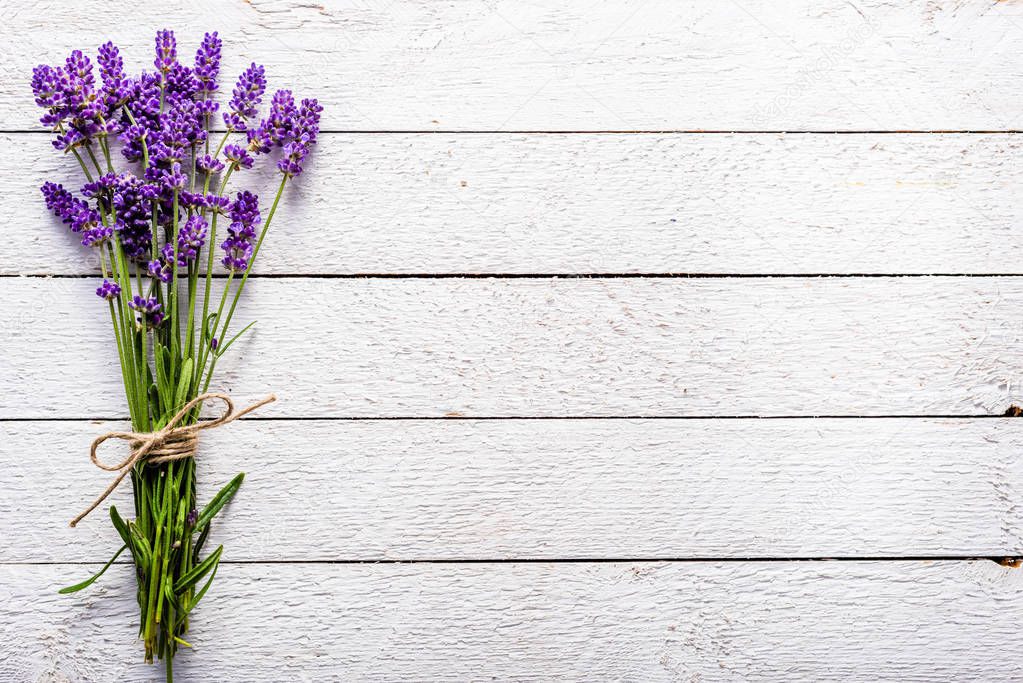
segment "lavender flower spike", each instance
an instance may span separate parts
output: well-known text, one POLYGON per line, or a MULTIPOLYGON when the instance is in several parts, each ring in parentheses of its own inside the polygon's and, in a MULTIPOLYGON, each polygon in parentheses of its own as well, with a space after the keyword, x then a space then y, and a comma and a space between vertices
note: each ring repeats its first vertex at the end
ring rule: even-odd
POLYGON ((176 49, 176 41, 173 31, 165 30, 157 31, 156 40, 156 57, 154 61, 154 65, 157 70, 165 74, 169 72, 177 60, 176 49))
POLYGON ((246 270, 253 252, 253 242, 256 236, 256 225, 260 219, 257 196, 250 192, 244 191, 239 193, 230 211, 231 223, 228 229, 229 237, 220 245, 225 252, 222 262, 225 267, 234 272, 238 272, 246 270))
POLYGON ((217 32, 204 34, 204 38, 195 58, 195 67, 193 72, 198 82, 198 88, 201 93, 212 94, 218 89, 217 82, 220 67, 222 42, 217 32))
POLYGON ((156 327, 160 325, 164 318, 162 311, 162 306, 155 297, 150 297, 146 298, 136 294, 128 304, 129 308, 133 309, 139 313, 138 322, 144 324, 148 327, 156 327))
POLYGON ((230 129, 237 131, 245 131, 247 127, 246 121, 258 115, 258 107, 262 100, 266 87, 264 66, 253 63, 241 74, 233 91, 229 105, 230 111, 224 114, 225 125, 230 129))
POLYGON ((112 300, 116 298, 120 295, 121 290, 120 286, 106 279, 104 279, 102 284, 96 291, 97 296, 108 300, 112 300))
POLYGON ((112 118, 116 111, 131 95, 131 86, 126 80, 123 65, 123 61, 120 56, 118 48, 110 41, 99 47, 97 61, 100 68, 100 74, 103 85, 103 93, 108 110, 108 118, 112 118))

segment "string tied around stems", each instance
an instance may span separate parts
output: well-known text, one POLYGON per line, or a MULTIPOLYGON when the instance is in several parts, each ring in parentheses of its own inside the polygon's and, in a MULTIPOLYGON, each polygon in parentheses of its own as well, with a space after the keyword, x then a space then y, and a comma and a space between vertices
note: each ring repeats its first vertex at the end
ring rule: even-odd
POLYGON ((81 513, 69 523, 73 527, 103 502, 121 483, 137 463, 160 464, 195 457, 198 445, 198 435, 200 431, 215 428, 231 422, 265 405, 276 401, 276 396, 272 394, 239 411, 235 410, 234 404, 229 396, 222 393, 208 392, 191 399, 172 417, 162 429, 152 432, 135 432, 111 431, 96 438, 91 444, 90 457, 93 464, 103 470, 119 473, 101 494, 81 513), (132 449, 130 455, 116 464, 108 464, 100 461, 97 454, 99 446, 109 439, 114 438, 128 441, 132 449), (210 399, 216 399, 224 402, 225 410, 221 415, 211 420, 180 426, 180 422, 197 406, 210 399))

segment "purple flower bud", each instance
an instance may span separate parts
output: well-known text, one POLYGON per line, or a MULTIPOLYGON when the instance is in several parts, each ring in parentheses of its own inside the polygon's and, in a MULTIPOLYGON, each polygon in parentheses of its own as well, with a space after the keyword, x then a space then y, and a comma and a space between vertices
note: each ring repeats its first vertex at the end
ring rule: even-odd
POLYGON ((123 64, 118 48, 111 42, 107 42, 99 48, 97 61, 100 67, 100 75, 102 80, 105 103, 108 109, 108 118, 112 119, 116 109, 129 98, 131 91, 130 85, 125 79, 123 64))
POLYGON ((224 113, 224 123, 230 130, 243 131, 247 129, 246 120, 257 115, 259 106, 266 88, 265 70, 263 66, 252 63, 240 76, 232 93, 232 97, 229 104, 229 112, 224 113))
POLYGON ((295 141, 284 144, 284 156, 279 160, 277 165, 279 170, 286 176, 290 178, 299 175, 302 171, 302 163, 310 149, 301 143, 295 141))
POLYGON ((198 511, 194 508, 187 513, 186 518, 186 525, 193 528, 198 520, 198 511))
POLYGON ((320 117, 323 107, 319 105, 317 99, 303 99, 296 120, 296 128, 294 136, 297 139, 302 139, 306 145, 311 145, 315 143, 319 131, 320 117))
POLYGON ((95 83, 92 64, 88 57, 80 50, 74 50, 66 60, 66 64, 65 68, 72 86, 78 88, 81 97, 83 97, 94 88, 95 83))
POLYGON ((260 219, 257 196, 249 191, 239 192, 230 210, 231 223, 228 229, 229 236, 220 247, 226 252, 222 262, 225 267, 234 272, 246 271, 254 249, 253 242, 256 236, 256 225, 260 219))
POLYGON ((179 63, 175 62, 166 73, 165 82, 165 96, 172 104, 187 101, 194 105, 193 99, 199 91, 199 82, 193 70, 179 63))
POLYGON ((171 282, 173 278, 173 269, 170 263, 171 259, 166 257, 161 260, 152 260, 147 263, 147 271, 150 276, 165 283, 171 282))
POLYGON ((156 57, 154 63, 155 68, 159 71, 167 73, 176 62, 176 41, 173 31, 165 30, 157 31, 156 38, 156 57))
POLYGON ((139 313, 138 322, 146 325, 149 327, 155 327, 160 325, 164 318, 162 311, 162 306, 155 297, 150 297, 146 298, 136 294, 128 304, 128 306, 139 313))
POLYGON ((197 214, 190 217, 183 226, 179 226, 178 249, 178 258, 179 266, 185 267, 196 258, 204 245, 207 233, 208 224, 205 218, 197 214))
POLYGON ((270 129, 261 126, 255 129, 251 129, 247 131, 248 150, 256 154, 264 154, 268 153, 272 150, 274 142, 270 129))
POLYGON ((97 224, 85 230, 83 230, 82 245, 91 247, 100 246, 112 237, 113 231, 112 227, 97 224))
POLYGON ((253 166, 254 160, 245 148, 234 144, 225 146, 224 151, 225 156, 236 169, 241 168, 249 169, 253 166))
POLYGON ((137 262, 145 261, 149 256, 152 239, 151 215, 153 202, 148 190, 151 188, 133 174, 125 173, 120 176, 113 191, 112 203, 117 217, 116 228, 123 251, 131 259, 137 262))
POLYGON ((217 31, 212 33, 206 33, 196 55, 194 73, 198 82, 199 92, 205 94, 213 94, 217 89, 217 79, 220 67, 222 42, 219 38, 217 31))
POLYGON ((96 291, 97 296, 108 300, 112 300, 118 297, 121 291, 120 286, 106 279, 104 279, 102 284, 96 291))
POLYGON ((231 203, 230 199, 228 197, 212 194, 207 194, 205 198, 205 206, 214 214, 226 215, 230 209, 231 203))
POLYGON ((250 135, 250 149, 259 153, 269 151, 269 146, 281 146, 292 137, 292 131, 295 126, 295 119, 298 113, 291 90, 277 90, 272 99, 269 117, 261 122, 257 136, 250 135), (254 147, 255 142, 261 143, 259 147, 254 147))
POLYGON ((205 154, 196 159, 196 167, 207 174, 214 174, 224 169, 224 165, 220 160, 209 154, 205 154))
POLYGON ((64 93, 67 83, 67 79, 63 70, 46 65, 39 65, 33 69, 33 75, 31 85, 37 106, 52 108, 58 108, 64 106, 64 93))

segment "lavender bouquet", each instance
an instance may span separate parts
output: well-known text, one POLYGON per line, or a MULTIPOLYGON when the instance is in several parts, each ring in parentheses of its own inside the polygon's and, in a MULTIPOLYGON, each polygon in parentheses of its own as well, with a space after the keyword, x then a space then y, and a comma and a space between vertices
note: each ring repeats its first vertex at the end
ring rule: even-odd
POLYGON ((199 431, 231 421, 274 397, 236 413, 227 395, 207 393, 219 359, 252 324, 231 335, 235 309, 288 181, 299 175, 318 133, 321 108, 314 98, 297 103, 288 89, 274 93, 267 118, 257 119, 266 84, 263 67, 253 64, 243 72, 221 117, 217 97, 222 43, 216 32, 205 34, 191 67, 178 62, 175 34, 165 29, 156 34, 155 70, 127 76, 118 50, 110 41, 98 49, 99 83, 89 58, 76 49, 61 66, 40 65, 33 70, 32 87, 36 103, 45 110, 40 122, 55 133, 54 148, 76 159, 86 180, 79 195, 49 181, 41 187, 46 206, 98 254, 103 280, 96 292, 109 310, 133 432, 107 433, 92 444, 92 462, 118 474, 106 491, 70 524, 74 526, 129 475, 134 491, 134 519, 125 519, 112 505, 108 512, 124 545, 96 576, 61 591, 70 594, 91 585, 126 548, 136 567, 140 627, 146 661, 165 660, 168 681, 173 679, 173 657, 188 631, 189 615, 209 589, 222 554, 222 547, 202 556, 212 519, 240 488, 243 473, 234 478, 200 510, 197 504, 194 457, 199 431), (257 156, 270 153, 279 147, 280 184, 264 220, 256 193, 229 190, 231 175, 251 168, 257 156), (131 456, 111 466, 97 459, 97 447, 108 438, 125 439, 132 447, 131 456), (213 421, 199 421, 201 402, 210 398, 224 400, 227 412, 213 421), (216 258, 227 272, 219 298, 211 290, 216 258), (223 120, 224 131, 213 145, 211 126, 223 120), (218 221, 228 225, 218 237, 218 221))

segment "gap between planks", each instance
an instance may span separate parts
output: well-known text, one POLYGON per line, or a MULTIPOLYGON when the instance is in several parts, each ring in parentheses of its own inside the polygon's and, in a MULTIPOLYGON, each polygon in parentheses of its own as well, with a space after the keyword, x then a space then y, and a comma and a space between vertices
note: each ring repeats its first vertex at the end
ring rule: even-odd
MULTIPOLYGON (((638 415, 533 415, 513 416, 459 415, 403 416, 286 416, 266 417, 254 416, 243 418, 247 421, 288 422, 315 422, 352 421, 356 422, 389 421, 564 421, 575 420, 586 421, 609 420, 820 420, 828 419, 857 420, 913 420, 958 419, 967 420, 1016 418, 1016 416, 1007 414, 902 414, 868 415, 828 414, 798 415, 638 415)), ((72 417, 0 417, 0 423, 59 422, 100 422, 129 420, 127 416, 108 416, 88 417, 76 416, 72 417)))
MULTIPOLYGON (((1023 558, 1011 556, 957 555, 914 555, 894 556, 839 556, 743 557, 625 557, 603 558, 441 558, 358 560, 343 559, 321 560, 286 560, 274 559, 252 560, 222 560, 219 564, 244 565, 396 565, 509 565, 532 564, 618 564, 623 563, 724 564, 773 563, 869 562, 878 563, 911 562, 954 563, 987 560, 1006 567, 1018 568, 1023 558)), ((0 562, 0 566, 102 566, 107 563, 100 561, 70 562, 63 561, 16 561, 12 562, 0 562)), ((129 561, 115 561, 112 566, 134 564, 129 561)))
MULTIPOLYGON (((369 279, 400 280, 433 279, 486 279, 490 280, 539 279, 751 279, 852 279, 878 278, 1010 278, 1023 277, 1023 273, 969 273, 959 272, 891 273, 860 272, 848 273, 721 273, 699 272, 654 272, 632 273, 625 272, 557 273, 460 272, 420 273, 262 273, 253 272, 249 277, 253 279, 334 279, 348 280, 369 279)), ((0 278, 74 279, 87 279, 101 277, 101 272, 87 273, 0 273, 0 278)), ((228 277, 227 273, 214 273, 212 279, 220 280, 228 277)))
MULTIPOLYGON (((1023 129, 948 129, 914 130, 885 129, 881 130, 865 129, 841 130, 731 129, 667 129, 555 130, 518 129, 510 130, 408 129, 336 129, 319 131, 319 135, 410 135, 433 134, 496 135, 682 135, 904 135, 947 135, 952 134, 975 135, 1012 135, 1023 133, 1023 129)), ((0 134, 53 135, 52 131, 37 129, 0 129, 0 134)), ((214 134, 221 134, 227 131, 215 129, 208 132, 214 134)))

